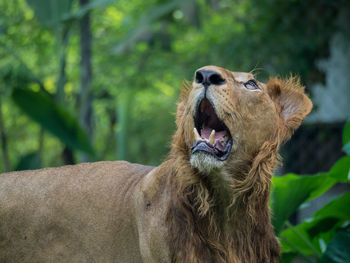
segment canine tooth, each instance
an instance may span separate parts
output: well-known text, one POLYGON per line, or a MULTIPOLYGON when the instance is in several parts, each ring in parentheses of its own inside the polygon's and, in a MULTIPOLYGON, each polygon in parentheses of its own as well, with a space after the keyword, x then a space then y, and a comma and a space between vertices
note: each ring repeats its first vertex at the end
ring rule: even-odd
POLYGON ((197 141, 202 140, 202 139, 199 134, 196 128, 194 128, 193 132, 194 130, 194 135, 195 141, 197 141))
POLYGON ((213 129, 209 137, 209 143, 213 145, 214 145, 215 141, 215 130, 213 129))

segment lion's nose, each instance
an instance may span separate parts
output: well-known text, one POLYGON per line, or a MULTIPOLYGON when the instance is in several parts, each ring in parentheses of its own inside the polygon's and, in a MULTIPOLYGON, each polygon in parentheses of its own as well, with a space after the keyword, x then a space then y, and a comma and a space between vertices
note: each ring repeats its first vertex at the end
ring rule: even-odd
POLYGON ((204 86, 208 86, 212 84, 215 85, 221 85, 225 83, 225 79, 217 72, 209 70, 197 70, 195 76, 195 82, 200 83, 198 84, 203 84, 204 86))

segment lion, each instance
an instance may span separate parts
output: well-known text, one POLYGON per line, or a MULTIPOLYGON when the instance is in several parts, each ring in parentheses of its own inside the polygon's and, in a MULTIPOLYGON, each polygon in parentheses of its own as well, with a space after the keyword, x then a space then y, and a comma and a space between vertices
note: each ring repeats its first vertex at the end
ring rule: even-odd
POLYGON ((289 138, 313 107, 297 77, 291 77, 285 80, 277 77, 270 78, 266 84, 256 80, 251 73, 233 72, 217 66, 206 66, 196 70, 192 84, 186 84, 182 90, 176 114, 177 129, 172 139, 171 150, 165 161, 156 168, 122 161, 87 163, 62 167, 7 173, 0 175, 0 262, 89 262, 150 263, 171 262, 175 263, 260 262, 279 262, 279 244, 270 221, 269 198, 271 176, 278 162, 278 147, 289 138))

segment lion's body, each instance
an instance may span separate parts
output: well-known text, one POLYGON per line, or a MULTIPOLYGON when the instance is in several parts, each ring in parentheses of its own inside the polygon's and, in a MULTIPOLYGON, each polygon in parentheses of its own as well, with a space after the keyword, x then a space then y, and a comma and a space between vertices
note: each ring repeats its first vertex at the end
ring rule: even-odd
POLYGON ((176 115, 177 131, 173 137, 171 150, 166 160, 156 168, 122 162, 102 162, 31 171, 8 173, 0 176, 0 262, 64 262, 175 263, 275 263, 279 261, 279 245, 270 222, 269 201, 271 175, 277 164, 279 145, 288 139, 311 109, 312 105, 299 81, 293 77, 286 81, 274 78, 266 84, 257 82, 252 74, 232 72, 215 66, 207 66, 197 71, 192 87, 184 90, 176 115))
POLYGON ((98 162, 95 163, 44 169, 33 171, 7 173, 0 175, 0 262, 136 262, 143 262, 139 245, 139 236, 143 234, 138 232, 136 212, 140 191, 136 190, 140 185, 140 181, 153 168, 124 162, 98 162))

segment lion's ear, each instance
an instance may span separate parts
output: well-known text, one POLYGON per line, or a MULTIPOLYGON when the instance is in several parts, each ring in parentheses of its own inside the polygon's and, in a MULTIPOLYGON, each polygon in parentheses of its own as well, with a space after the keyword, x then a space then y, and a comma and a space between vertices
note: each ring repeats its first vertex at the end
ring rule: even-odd
POLYGON ((284 140, 288 140, 294 131, 294 130, 298 128, 303 120, 310 112, 312 108, 312 103, 310 99, 305 95, 304 91, 305 87, 302 86, 298 77, 291 77, 285 80, 276 77, 274 78, 270 78, 266 84, 269 95, 276 104, 277 109, 280 114, 284 128, 284 140))

